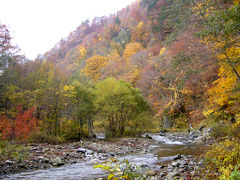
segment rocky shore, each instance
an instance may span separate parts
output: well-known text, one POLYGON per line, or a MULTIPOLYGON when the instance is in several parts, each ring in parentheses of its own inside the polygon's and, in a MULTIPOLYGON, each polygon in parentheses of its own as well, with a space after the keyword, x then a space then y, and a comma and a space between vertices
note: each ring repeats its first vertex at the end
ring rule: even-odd
POLYGON ((52 167, 57 167, 66 164, 76 163, 85 161, 89 160, 97 162, 98 161, 105 160, 110 158, 124 155, 129 154, 134 152, 138 152, 142 151, 147 152, 149 146, 155 144, 154 140, 147 139, 141 138, 123 138, 119 139, 114 139, 113 141, 97 140, 83 141, 66 144, 61 145, 39 144, 30 144, 26 145, 27 149, 28 149, 29 159, 19 163, 12 160, 7 160, 4 162, 0 162, 0 175, 14 173, 29 170, 42 169, 46 169, 52 167))
MULTIPOLYGON (((167 152, 166 157, 170 155, 171 159, 170 160, 159 164, 155 164, 152 170, 145 172, 145 176, 152 180, 159 179, 193 179, 197 176, 199 169, 203 166, 203 161, 193 154, 186 152, 193 147, 197 148, 193 151, 195 152, 200 151, 201 147, 211 144, 213 141, 208 133, 199 133, 161 133, 156 135, 146 134, 145 133, 144 138, 125 138, 115 139, 111 141, 101 140, 89 140, 59 145, 41 144, 30 144, 26 145, 30 158, 20 163, 14 161, 10 159, 0 163, 0 178, 4 175, 14 173, 39 169, 45 169, 62 166, 66 164, 70 164, 87 161, 90 161, 94 164, 111 158, 115 158, 134 153, 144 154, 145 153, 150 153, 159 154, 158 150, 160 146, 159 143, 166 143, 163 139, 168 139, 169 141, 174 143, 181 142, 186 145, 186 149, 167 152)), ((164 151, 162 155, 163 157, 165 152, 164 151)))

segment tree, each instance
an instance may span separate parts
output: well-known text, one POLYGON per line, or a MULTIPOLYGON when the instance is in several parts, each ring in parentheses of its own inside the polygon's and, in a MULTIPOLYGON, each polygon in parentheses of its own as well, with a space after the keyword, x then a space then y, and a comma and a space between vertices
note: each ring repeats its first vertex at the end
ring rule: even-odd
POLYGON ((82 82, 81 84, 81 80, 74 80, 71 85, 73 88, 72 90, 74 94, 73 99, 74 97, 74 109, 73 113, 72 113, 77 123, 76 125, 78 128, 78 138, 81 138, 83 134, 83 125, 86 124, 88 125, 88 132, 90 137, 93 136, 93 130, 92 132, 93 124, 93 119, 94 111, 93 102, 95 97, 93 91, 93 85, 89 82, 82 82))
POLYGON ((239 33, 240 29, 240 13, 239 15, 240 8, 240 2, 238 1, 228 2, 227 5, 223 5, 223 2, 215 0, 213 1, 204 0, 204 1, 196 5, 195 10, 199 16, 201 21, 200 21, 204 26, 204 28, 199 34, 204 40, 205 43, 212 52, 220 67, 219 69, 218 78, 213 84, 212 88, 210 88, 208 92, 209 98, 209 103, 206 107, 206 111, 203 114, 209 117, 215 116, 218 121, 222 118, 222 119, 226 119, 227 116, 232 116, 239 113, 239 101, 240 93, 239 89, 240 83, 240 49, 239 51, 240 43, 239 33))
POLYGON ((53 64, 49 63, 43 63, 40 70, 40 77, 37 82, 34 82, 37 84, 37 88, 33 91, 34 95, 34 100, 35 108, 36 106, 39 114, 40 114, 42 121, 43 129, 45 129, 49 134, 54 135, 60 135, 60 121, 61 113, 64 107, 63 98, 64 91, 63 90, 64 85, 65 81, 65 77, 53 64))
POLYGON ((137 115, 143 112, 148 110, 148 105, 141 94, 140 90, 136 88, 132 88, 130 84, 123 81, 116 80, 115 78, 108 78, 102 81, 101 81, 96 84, 96 91, 95 89, 96 100, 94 101, 94 105, 97 113, 97 117, 102 120, 106 133, 108 137, 122 136, 125 132, 125 128, 129 126, 129 122, 137 117, 137 115))
POLYGON ((19 139, 23 140, 28 138, 30 134, 38 129, 38 123, 36 117, 34 116, 35 108, 31 108, 25 111, 24 112, 20 106, 17 108, 17 112, 15 113, 15 117, 10 119, 5 116, 0 115, 0 139, 6 139, 8 140, 19 139))
POLYGON ((127 44, 123 54, 123 58, 124 57, 127 62, 131 56, 144 49, 143 48, 143 47, 141 43, 136 42, 134 43, 129 43, 127 44))
POLYGON ((90 58, 86 60, 86 65, 83 71, 86 75, 90 76, 92 79, 96 81, 97 80, 101 77, 101 69, 106 66, 106 65, 108 61, 109 60, 105 57, 99 55, 95 55, 90 58))
POLYGON ((8 67, 10 62, 12 59, 12 54, 15 49, 11 44, 11 38, 10 33, 6 26, 6 25, 0 23, 0 74, 8 67))
POLYGON ((240 75, 236 68, 239 66, 240 60, 240 55, 238 50, 240 45, 240 40, 239 36, 240 24, 239 26, 240 16, 239 12, 240 10, 240 5, 239 1, 235 1, 229 8, 223 8, 219 2, 215 0, 210 2, 206 0, 205 1, 196 5, 195 10, 200 16, 205 27, 206 28, 199 33, 204 38, 206 43, 213 52, 217 55, 217 59, 221 62, 226 62, 231 67, 233 72, 237 77, 240 82, 240 75), (215 10, 214 6, 218 6, 218 10, 215 10), (235 53, 231 52, 235 51, 235 53))

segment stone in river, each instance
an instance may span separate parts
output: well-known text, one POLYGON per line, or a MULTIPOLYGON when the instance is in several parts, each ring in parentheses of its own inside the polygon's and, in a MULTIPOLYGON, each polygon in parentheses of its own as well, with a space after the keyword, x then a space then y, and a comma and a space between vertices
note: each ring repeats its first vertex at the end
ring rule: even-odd
POLYGON ((182 158, 183 157, 179 154, 175 155, 177 156, 174 156, 173 160, 177 160, 182 158))
POLYGON ((60 157, 56 157, 58 158, 54 158, 52 161, 53 166, 60 166, 64 165, 64 163, 60 157))
POLYGON ((77 151, 79 153, 86 153, 88 151, 86 149, 82 148, 78 148, 77 151))
POLYGON ((9 160, 7 160, 6 159, 5 164, 11 165, 15 163, 14 162, 9 160))

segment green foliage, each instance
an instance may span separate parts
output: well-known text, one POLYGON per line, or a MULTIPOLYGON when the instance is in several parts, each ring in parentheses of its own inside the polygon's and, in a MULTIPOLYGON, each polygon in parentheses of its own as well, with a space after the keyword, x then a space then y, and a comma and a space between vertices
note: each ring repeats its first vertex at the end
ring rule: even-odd
POLYGON ((118 16, 115 18, 114 24, 116 25, 116 24, 120 25, 121 23, 121 21, 118 16))
POLYGON ((141 0, 140 4, 141 4, 142 7, 147 7, 148 13, 155 7, 158 1, 159 0, 141 0))
POLYGON ((134 120, 137 116, 139 114, 143 112, 148 110, 149 106, 143 97, 139 89, 131 87, 130 84, 123 81, 120 81, 114 78, 108 78, 104 80, 97 83, 95 93, 96 98, 94 104, 97 114, 98 118, 101 119, 106 132, 107 137, 122 136, 125 130, 125 126, 129 126, 129 122, 131 121, 133 126, 135 124, 134 120))
POLYGON ((17 162, 22 162, 26 159, 28 158, 28 150, 24 146, 16 144, 12 144, 6 141, 0 141, 0 161, 11 160, 13 160, 17 162))
POLYGON ((233 180, 239 180, 240 178, 240 170, 239 169, 240 165, 236 165, 230 176, 230 179, 233 180))
POLYGON ((134 136, 132 137, 140 136, 142 132, 148 132, 154 128, 156 128, 153 123, 153 116, 149 112, 145 111, 141 113, 140 113, 133 119, 129 121, 129 125, 127 126, 125 131, 124 134, 126 136, 134 136))
POLYGON ((143 171, 147 169, 146 168, 138 167, 138 166, 134 164, 130 164, 128 160, 124 159, 123 161, 118 161, 113 159, 102 163, 104 164, 95 165, 94 168, 100 168, 103 170, 108 172, 108 180, 114 179, 112 180, 125 179, 129 179, 127 180, 135 179, 137 178, 141 180, 145 179, 147 178, 143 177, 143 171))
POLYGON ((212 8, 211 12, 209 9, 215 5, 209 4, 208 6, 206 5, 204 10, 207 11, 203 14, 206 16, 206 21, 204 21, 204 25, 207 29, 202 30, 200 34, 203 36, 211 36, 217 38, 219 38, 223 40, 227 38, 228 39, 238 35, 239 34, 240 24, 239 25, 240 17, 240 13, 239 15, 240 8, 240 4, 237 4, 233 5, 229 8, 225 9, 213 10, 212 8))
POLYGON ((119 44, 123 47, 131 41, 131 34, 130 30, 126 29, 128 30, 123 30, 119 32, 117 36, 114 38, 113 37, 113 41, 117 42, 119 44))
POLYGON ((152 26, 152 31, 156 33, 158 32, 162 32, 167 35, 168 34, 170 34, 175 31, 178 30, 182 29, 189 21, 189 18, 191 14, 192 1, 190 0, 168 0, 166 4, 167 5, 162 5, 160 8, 160 12, 156 19, 157 19, 158 23, 158 24, 152 26))

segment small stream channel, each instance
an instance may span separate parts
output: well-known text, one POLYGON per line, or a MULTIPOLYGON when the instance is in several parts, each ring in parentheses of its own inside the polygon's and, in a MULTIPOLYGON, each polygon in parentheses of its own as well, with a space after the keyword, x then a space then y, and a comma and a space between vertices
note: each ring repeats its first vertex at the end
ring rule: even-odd
MULTIPOLYGON (((151 150, 151 152, 141 153, 135 153, 124 156, 118 158, 119 160, 128 159, 130 163, 138 165, 147 165, 151 167, 149 168, 156 169, 160 165, 168 162, 173 160, 177 154, 186 155, 195 155, 198 151, 197 147, 192 147, 188 145, 180 140, 171 140, 167 137, 153 134, 151 134, 152 139, 156 141, 156 145, 149 147, 151 150)), ((58 180, 62 179, 66 180, 79 179, 96 179, 105 175, 101 169, 93 169, 94 163, 94 159, 80 163, 73 164, 69 164, 56 168, 52 168, 44 170, 38 170, 8 175, 4 176, 3 179, 13 180, 14 179, 49 179, 58 180)))

